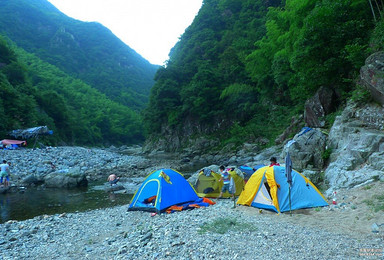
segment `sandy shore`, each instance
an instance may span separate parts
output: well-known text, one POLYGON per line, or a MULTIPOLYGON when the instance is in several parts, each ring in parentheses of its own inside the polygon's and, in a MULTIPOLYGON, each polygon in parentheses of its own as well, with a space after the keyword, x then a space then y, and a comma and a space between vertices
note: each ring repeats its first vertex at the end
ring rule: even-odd
MULTIPOLYGON (((375 182, 365 186, 349 189, 337 190, 337 206, 331 204, 330 207, 319 211, 309 209, 296 211, 290 217, 289 214, 283 214, 283 220, 290 222, 299 222, 305 226, 312 226, 314 225, 323 229, 334 232, 345 233, 358 238, 362 236, 367 236, 372 235, 372 225, 375 223, 381 225, 381 237, 384 237, 384 211, 377 211, 371 206, 366 203, 372 200, 377 206, 380 202, 374 200, 374 197, 378 195, 384 196, 384 182, 375 182)), ((384 207, 384 197, 380 204, 384 207)))

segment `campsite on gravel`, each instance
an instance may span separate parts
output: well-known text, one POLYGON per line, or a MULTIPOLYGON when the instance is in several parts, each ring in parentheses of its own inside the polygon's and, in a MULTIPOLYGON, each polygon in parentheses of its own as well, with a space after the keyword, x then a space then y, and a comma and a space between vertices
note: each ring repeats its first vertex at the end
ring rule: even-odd
MULTIPOLYGON (((333 204, 333 196, 328 197, 329 206, 297 210, 280 213, 248 206, 237 205, 235 209, 231 198, 221 199, 213 199, 215 205, 178 212, 154 214, 143 211, 127 211, 130 200, 124 205, 80 212, 37 216, 32 219, 21 221, 10 220, 0 225, 0 256, 4 259, 90 259, 250 259, 281 257, 292 259, 359 259, 363 258, 378 259, 383 257, 384 231, 384 220, 383 216, 384 200, 380 195, 384 189, 384 183, 379 181, 348 189, 336 190, 337 202, 333 204)), ((68 154, 76 153, 79 164, 93 162, 96 169, 101 158, 112 158, 110 150, 89 150, 80 148, 59 148, 49 152, 35 149, 34 156, 42 158, 53 153, 68 154)), ((115 161, 138 165, 145 164, 143 159, 112 152, 115 161)), ((99 171, 92 169, 89 163, 88 174, 91 180, 97 177, 99 171)), ((167 167, 175 162, 163 162, 158 168, 167 167)), ((121 182, 122 187, 130 188, 130 182, 121 182)), ((156 166, 151 163, 145 173, 156 166)), ((18 157, 9 157, 16 164, 18 157)), ((65 163, 57 166, 65 168, 65 163)), ((140 181, 135 187, 140 187, 140 181)), ((108 196, 107 189, 104 196, 108 196)), ((23 169, 21 164, 18 169, 23 169)))

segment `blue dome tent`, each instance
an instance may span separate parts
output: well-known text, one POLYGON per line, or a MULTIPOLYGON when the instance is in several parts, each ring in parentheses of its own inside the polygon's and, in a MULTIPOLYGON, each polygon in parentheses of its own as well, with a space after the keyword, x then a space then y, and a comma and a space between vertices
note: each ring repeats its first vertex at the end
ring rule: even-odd
MULTIPOLYGON (((165 211, 170 207, 176 205, 181 205, 187 203, 199 203, 201 202, 194 189, 188 181, 184 178, 182 174, 172 169, 161 169, 155 171, 148 175, 140 187, 136 192, 131 201, 129 206, 128 211, 139 210, 160 213, 165 211)), ((205 204, 201 204, 201 206, 210 206, 205 204)))

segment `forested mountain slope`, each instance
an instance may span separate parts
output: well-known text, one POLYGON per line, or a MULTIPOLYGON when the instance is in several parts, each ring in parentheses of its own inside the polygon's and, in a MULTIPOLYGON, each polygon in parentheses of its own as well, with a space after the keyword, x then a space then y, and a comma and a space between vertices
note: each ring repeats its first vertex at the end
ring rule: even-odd
POLYGON ((58 10, 46 0, 0 0, 0 33, 8 37, 19 46, 43 60, 54 65, 71 76, 81 80, 105 94, 111 99, 136 110, 141 110, 147 103, 150 89, 154 84, 153 78, 158 66, 151 64, 119 39, 108 29, 98 23, 81 22, 68 17, 58 10))
POLYGON ((164 149, 175 149, 188 145, 188 141, 202 135, 220 140, 221 144, 228 142, 242 143, 262 141, 263 145, 271 145, 273 140, 288 126, 293 116, 302 114, 305 102, 310 97, 321 87, 327 87, 338 97, 337 104, 341 104, 353 95, 356 89, 355 79, 368 54, 382 46, 382 29, 377 27, 381 22, 375 22, 374 11, 377 17, 383 6, 379 4, 372 9, 368 0, 269 0, 204 0, 203 5, 194 21, 186 31, 171 52, 167 65, 158 70, 155 78, 156 82, 151 92, 149 105, 145 111, 146 128, 152 142, 167 138, 167 142, 156 142, 165 145, 164 149), (373 44, 374 36, 378 42, 373 44), (173 142, 178 138, 177 145, 173 142))
POLYGON ((61 144, 92 145, 130 144, 143 141, 141 120, 136 112, 126 106, 113 101, 95 89, 78 79, 71 77, 56 67, 41 60, 33 54, 28 53, 22 49, 8 44, 5 39, 0 37, 0 134, 1 138, 6 138, 8 132, 15 129, 33 127, 41 125, 46 125, 54 131, 54 135, 44 138, 45 144, 54 145, 61 144))

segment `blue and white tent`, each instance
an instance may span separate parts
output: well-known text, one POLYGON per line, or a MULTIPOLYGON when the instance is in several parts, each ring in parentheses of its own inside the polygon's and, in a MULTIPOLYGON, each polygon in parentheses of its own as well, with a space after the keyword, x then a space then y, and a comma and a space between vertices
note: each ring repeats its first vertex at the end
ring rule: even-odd
POLYGON ((277 212, 284 212, 292 210, 315 207, 327 206, 328 204, 325 198, 310 180, 300 173, 292 169, 291 174, 292 178, 291 187, 291 202, 290 204, 289 190, 290 189, 285 167, 279 166, 266 166, 257 170, 251 177, 246 184, 243 191, 240 195, 237 204, 252 206, 263 209, 268 209, 277 212))

